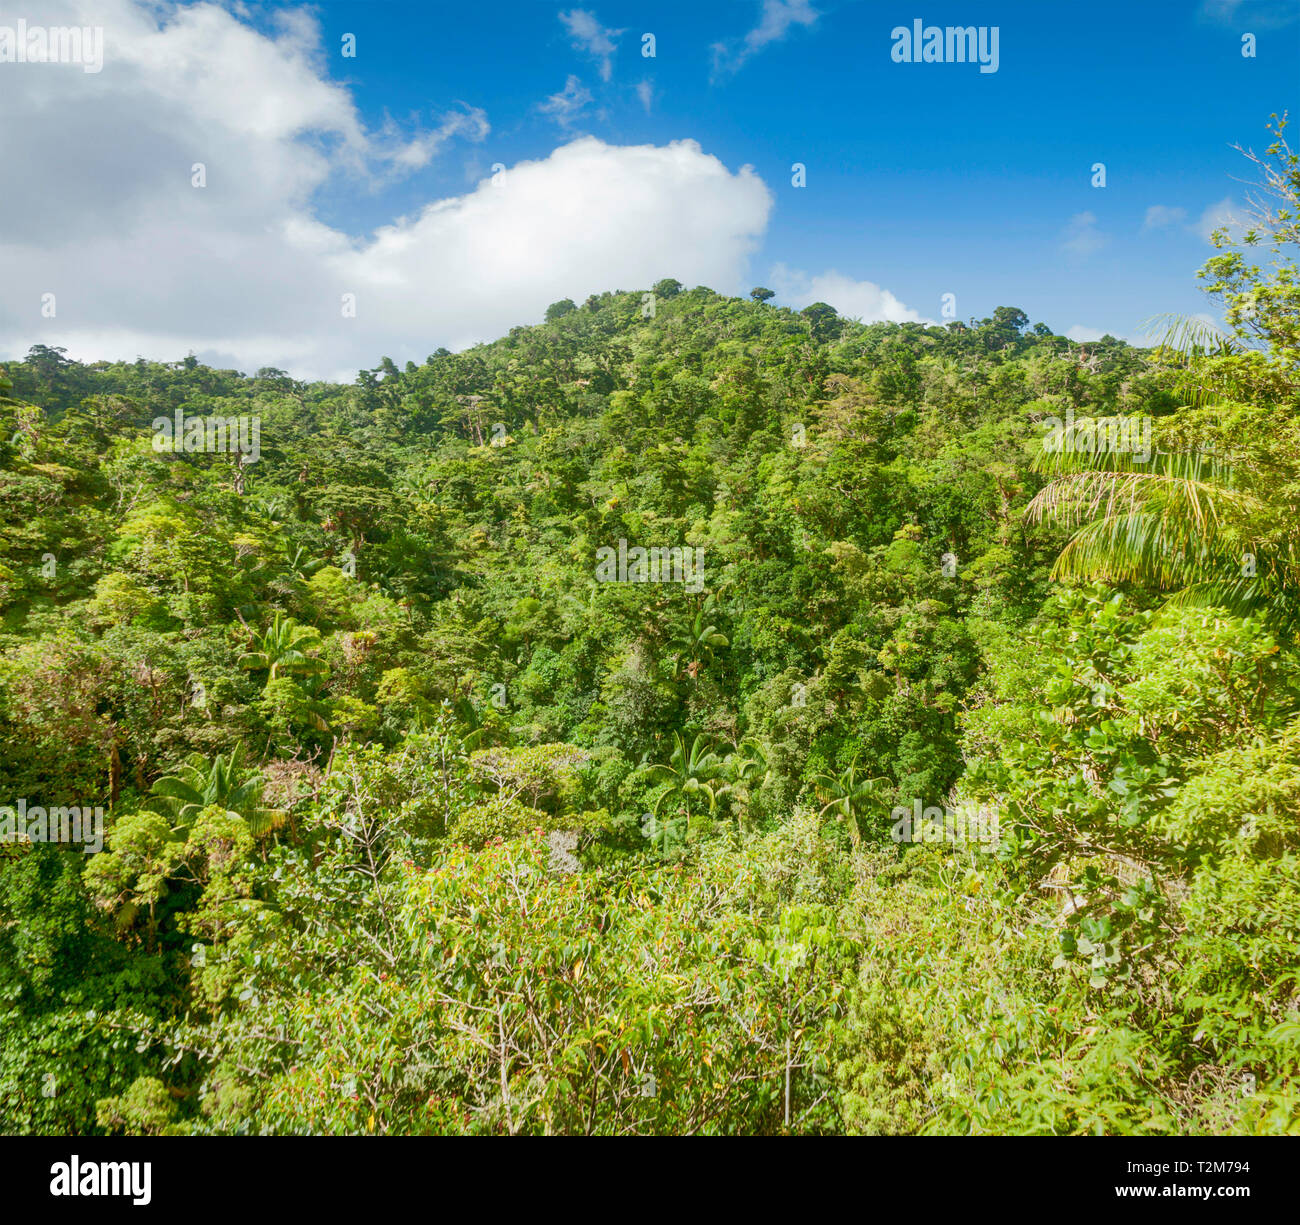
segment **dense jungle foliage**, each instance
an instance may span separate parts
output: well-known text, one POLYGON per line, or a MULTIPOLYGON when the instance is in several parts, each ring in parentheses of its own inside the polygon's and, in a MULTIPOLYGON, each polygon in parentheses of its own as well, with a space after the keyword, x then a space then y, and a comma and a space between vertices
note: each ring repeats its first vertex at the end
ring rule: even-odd
POLYGON ((1220 233, 1202 276, 1230 331, 1216 338, 1192 327, 1153 349, 1070 341, 1011 307, 962 325, 855 324, 820 304, 799 312, 675 283, 554 304, 543 324, 400 370, 387 358, 347 387, 159 361, 82 364, 39 344, 0 379, 0 805, 103 807, 103 850, 37 840, 0 846, 0 1129, 12 1133, 1276 1133, 1300 1131, 1300 661, 1296 645, 1300 416, 1295 159, 1279 136, 1268 165, 1279 206, 1246 236, 1220 233), (702 582, 598 582, 598 549, 694 548, 702 582), (160 447, 160 426, 177 415, 256 420, 259 454, 160 447), (1066 414, 1149 427, 1152 454, 1044 447, 1066 414), (997 845, 950 833, 897 842, 898 814, 934 807, 997 821, 997 845))

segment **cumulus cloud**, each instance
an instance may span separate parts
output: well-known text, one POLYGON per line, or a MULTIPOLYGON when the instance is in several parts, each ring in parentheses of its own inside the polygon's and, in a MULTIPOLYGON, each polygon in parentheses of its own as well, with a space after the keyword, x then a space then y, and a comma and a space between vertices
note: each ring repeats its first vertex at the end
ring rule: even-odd
POLYGON ((1159 229, 1171 228, 1185 222, 1187 215, 1186 210, 1180 207, 1173 207, 1161 205, 1152 205, 1146 211, 1142 228, 1143 232, 1159 229))
POLYGON ((1071 217, 1062 234, 1061 249, 1070 255, 1082 257, 1092 254, 1104 248, 1109 243, 1109 236, 1097 229, 1097 217, 1090 211, 1084 211, 1071 217))
POLYGON ((558 17, 568 31, 574 46, 590 55, 598 61, 601 80, 608 82, 612 74, 612 57, 617 49, 617 40, 625 31, 603 27, 591 11, 576 9, 569 12, 561 12, 558 17))
POLYGON ((439 142, 472 138, 486 128, 481 113, 462 107, 421 135, 365 129, 347 90, 324 77, 316 23, 299 15, 262 34, 215 4, 181 9, 161 20, 159 7, 134 0, 50 0, 42 18, 53 24, 103 24, 106 65, 97 75, 71 65, 25 65, 6 68, 6 124, 0 127, 0 163, 12 167, 0 199, 0 356, 21 356, 34 342, 64 346, 79 359, 179 358, 191 350, 203 360, 248 370, 272 364, 302 377, 350 377, 383 355, 419 362, 441 344, 454 349, 540 319, 548 302, 616 287, 639 288, 667 275, 728 291, 744 288, 749 255, 768 224, 772 195, 749 166, 733 172, 692 141, 622 148, 584 137, 362 236, 323 222, 312 202, 321 188, 366 190, 434 155, 439 142), (41 317, 41 294, 56 294, 57 316, 41 317), (342 295, 356 295, 356 318, 343 318, 342 295), (207 187, 191 186, 191 167, 205 165, 207 187))
POLYGON ((753 55, 770 44, 784 39, 793 26, 813 26, 820 14, 811 7, 810 0, 762 0, 760 23, 740 39, 715 43, 712 48, 715 71, 736 71, 753 55))
POLYGON ((869 281, 855 280, 832 269, 814 276, 777 264, 770 273, 769 283, 783 302, 799 309, 818 301, 831 305, 844 317, 868 323, 882 321, 935 323, 905 305, 892 293, 869 281))

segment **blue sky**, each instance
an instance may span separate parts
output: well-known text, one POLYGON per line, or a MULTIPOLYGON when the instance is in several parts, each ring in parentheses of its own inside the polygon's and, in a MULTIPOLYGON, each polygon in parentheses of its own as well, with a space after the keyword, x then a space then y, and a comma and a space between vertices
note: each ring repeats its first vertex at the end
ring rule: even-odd
POLYGON ((0 64, 0 159, 26 169, 0 193, 0 255, 11 275, 0 289, 0 357, 52 342, 81 357, 200 357, 245 369, 268 363, 310 375, 345 376, 385 355, 418 361, 439 344, 458 347, 538 319, 548 301, 674 277, 729 293, 766 283, 793 307, 822 297, 853 317, 939 319, 945 293, 965 320, 1011 304, 1064 333, 1139 337, 1139 322, 1161 311, 1206 312, 1194 275, 1211 251, 1204 235, 1212 222, 1240 211, 1251 168, 1231 145, 1267 146, 1267 117, 1295 105, 1300 70, 1300 0, 1190 0, 1088 4, 778 0, 574 4, 521 0, 456 6, 420 0, 324 0, 313 5, 162 0, 43 0, 40 19, 104 26, 103 71, 60 64, 0 64), (969 63, 895 63, 892 30, 923 24, 998 28, 997 72, 969 63), (39 316, 32 303, 58 289, 58 318, 39 316), (361 306, 341 323, 337 301, 351 291, 361 306), (793 163, 806 166, 806 187, 791 185, 793 163), (1105 163, 1106 186, 1092 186, 1094 163, 1105 163), (655 57, 643 56, 643 34, 654 34, 655 57))
POLYGON ((380 198, 334 197, 327 211, 340 226, 367 227, 432 195, 455 194, 494 163, 542 156, 568 134, 589 133, 616 144, 663 143, 688 136, 732 168, 749 162, 774 192, 776 209, 750 270, 764 284, 772 265, 875 282, 924 315, 938 317, 940 293, 956 293, 959 316, 987 315, 995 305, 1016 304, 1061 330, 1077 325, 1128 334, 1158 310, 1205 311, 1193 274, 1208 253, 1201 222, 1226 199, 1240 204, 1249 167, 1230 146, 1237 142, 1264 149, 1266 117, 1300 100, 1300 0, 1293 4, 1101 3, 1079 6, 1032 3, 827 3, 786 6, 790 15, 817 14, 740 58, 744 35, 762 25, 763 5, 736 0, 711 3, 593 4, 587 8, 603 28, 619 31, 607 81, 601 80, 601 56, 582 50, 557 14, 574 10, 549 2, 448 6, 373 0, 319 5, 327 45, 353 31, 363 53, 344 65, 361 110, 371 122, 466 102, 488 111, 494 133, 473 156, 431 168, 380 198), (983 74, 969 64, 894 64, 890 31, 920 16, 926 24, 999 26, 999 71, 983 74), (539 109, 538 102, 560 91, 573 74, 593 98, 565 127, 539 109), (789 186, 794 162, 807 165, 807 187, 789 186), (1095 162, 1106 163, 1106 187, 1091 186, 1095 162), (640 54, 645 31, 656 35, 655 58, 640 54), (1241 35, 1256 34, 1255 57, 1243 57, 1241 35), (653 90, 648 111, 636 89, 643 81, 653 90), (1156 206, 1185 214, 1162 214, 1147 225, 1147 210, 1156 206))

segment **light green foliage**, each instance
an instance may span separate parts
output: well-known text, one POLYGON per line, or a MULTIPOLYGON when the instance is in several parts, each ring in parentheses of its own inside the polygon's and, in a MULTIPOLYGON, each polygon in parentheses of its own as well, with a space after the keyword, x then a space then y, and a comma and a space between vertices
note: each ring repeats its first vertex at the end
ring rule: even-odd
POLYGON ((176 1106, 165 1084, 153 1077, 140 1077, 135 1080, 122 1096, 103 1099, 96 1103, 96 1116, 98 1124, 104 1128, 136 1135, 172 1134, 175 1130, 176 1106))
POLYGON ((346 928, 336 929, 341 946, 309 952, 349 966, 337 992, 313 998, 287 976, 296 960, 288 950, 266 949, 259 971, 242 1011, 215 1035, 225 1059, 252 1060, 272 1073, 228 1115, 215 1106, 213 1124, 224 1128, 244 1122, 265 1130, 361 1133, 744 1132, 817 1131, 835 1126, 827 1095, 830 1030, 842 990, 836 981, 852 950, 828 908, 812 904, 787 908, 778 919, 745 902, 748 891, 765 886, 761 861, 723 856, 694 872, 553 874, 544 842, 526 840, 441 856, 427 869, 393 869, 389 956, 374 963, 346 951, 346 928), (257 1041, 251 1027, 259 1023, 286 1035, 278 1048, 257 1041))
POLYGON ((141 812, 121 815, 115 823, 111 833, 111 851, 97 856, 88 866, 85 874, 88 891, 101 905, 120 910, 124 923, 129 923, 138 911, 146 908, 151 914, 168 889, 167 880, 179 867, 183 859, 183 843, 174 836, 167 821, 155 813, 141 812))

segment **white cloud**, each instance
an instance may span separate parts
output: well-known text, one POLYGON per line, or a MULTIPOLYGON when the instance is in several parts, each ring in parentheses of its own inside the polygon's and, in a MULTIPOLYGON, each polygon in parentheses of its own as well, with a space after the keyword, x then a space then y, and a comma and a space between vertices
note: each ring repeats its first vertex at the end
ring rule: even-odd
POLYGON ((647 78, 637 84, 636 89, 638 98, 647 114, 651 111, 653 99, 653 82, 647 78))
POLYGON ((1214 20, 1231 21, 1243 0, 1203 0, 1200 12, 1201 16, 1214 20))
POLYGON ((1077 343, 1088 343, 1098 341, 1106 334, 1115 335, 1115 333, 1075 324, 1064 333, 1067 338, 1077 343))
POLYGON ((563 90, 548 97, 547 101, 539 105, 539 110, 551 116, 562 127, 568 127, 580 117, 583 111, 593 100, 592 94, 575 75, 569 75, 563 90))
POLYGON ((1241 219, 1239 212, 1234 211, 1234 203, 1230 197, 1226 197, 1216 203, 1209 205, 1190 228, 1208 243, 1214 230, 1226 227, 1230 236, 1237 240, 1248 227, 1241 219))
POLYGON ((1173 207, 1161 205, 1152 205, 1146 211, 1141 231, 1145 232, 1158 229, 1171 228, 1184 222, 1187 216, 1186 210, 1180 207, 1173 207))
POLYGON ((769 284, 776 292, 783 303, 799 309, 818 301, 831 305, 844 317, 868 323, 882 321, 935 323, 905 305, 890 292, 869 281, 856 281, 832 269, 815 276, 777 264, 769 274, 769 284))
POLYGON ((1223 24, 1238 26, 1243 32, 1255 28, 1276 28, 1286 26, 1300 17, 1300 11, 1292 0, 1203 0, 1198 14, 1202 19, 1223 24))
POLYGON ((617 40, 625 31, 603 27, 591 11, 576 9, 569 12, 561 12, 558 17, 568 31, 575 47, 581 49, 599 61, 601 80, 608 82, 612 74, 612 57, 617 49, 617 40))
POLYGON ((1097 217, 1090 211, 1085 211, 1072 216, 1062 233, 1061 249, 1071 255, 1081 257, 1095 253, 1105 247, 1109 242, 1109 236, 1097 230, 1097 217))
POLYGON ((715 71, 736 71, 753 55, 771 43, 782 40, 793 26, 812 26, 820 14, 811 7, 810 0, 762 0, 760 23, 741 39, 715 43, 712 48, 715 71))
POLYGON ((692 141, 618 148, 588 137, 507 169, 499 187, 486 179, 461 195, 438 200, 367 235, 353 235, 323 221, 311 202, 325 185, 335 202, 350 189, 367 190, 432 155, 437 142, 475 136, 487 121, 464 107, 423 136, 364 129, 347 90, 322 77, 317 26, 301 17, 266 36, 214 5, 178 10, 160 25, 157 6, 125 0, 50 0, 42 16, 52 24, 103 24, 105 69, 90 75, 71 65, 31 65, 5 75, 7 123, 0 125, 0 164, 23 170, 6 176, 0 209, 0 357, 19 357, 34 343, 61 345, 79 359, 177 358, 192 350, 203 360, 248 370, 272 364, 304 377, 349 377, 384 356, 420 362, 440 344, 454 349, 540 319, 548 302, 612 288, 641 288, 665 276, 737 292, 748 286, 747 262, 769 219, 772 195, 749 166, 733 172, 692 141), (43 293, 56 293, 57 318, 41 318, 43 293), (357 318, 342 318, 343 293, 357 294, 357 318), (194 162, 206 165, 207 187, 190 186, 194 162))
POLYGON ((1142 229, 1143 233, 1158 229, 1180 228, 1209 242, 1213 231, 1219 228, 1226 228, 1233 239, 1237 241, 1248 228, 1248 224, 1230 196, 1206 207, 1198 217, 1189 221, 1187 212, 1184 208, 1155 205, 1147 208, 1142 229))
MULTIPOLYGON (((483 141, 491 131, 486 112, 480 108, 463 106, 461 110, 448 112, 442 116, 437 128, 432 131, 400 142, 390 158, 394 165, 407 169, 418 169, 428 164, 446 143, 457 137, 475 142, 483 141)), ((386 133, 397 133, 396 125, 391 123, 385 129, 386 133)))

